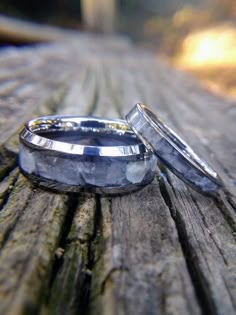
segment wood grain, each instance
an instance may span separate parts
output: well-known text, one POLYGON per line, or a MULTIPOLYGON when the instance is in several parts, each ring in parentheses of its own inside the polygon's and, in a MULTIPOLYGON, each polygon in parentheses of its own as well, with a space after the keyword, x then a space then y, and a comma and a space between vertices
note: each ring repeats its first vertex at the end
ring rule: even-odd
POLYGON ((99 38, 92 36, 82 36, 77 39, 72 37, 60 42, 24 48, 10 48, 0 53, 0 227, 0 314, 16 315, 37 313, 42 315, 57 314, 182 314, 235 314, 236 305, 235 258, 236 243, 235 238, 235 182, 236 178, 235 159, 235 131, 234 102, 212 94, 187 75, 171 68, 151 55, 134 47, 127 41, 119 37, 99 38), (214 198, 201 195, 189 188, 167 170, 164 165, 159 164, 156 177, 152 184, 133 194, 111 198, 82 194, 61 194, 40 189, 24 178, 17 169, 18 131, 25 120, 39 115, 62 114, 94 115, 105 117, 123 117, 136 102, 144 102, 157 111, 162 118, 191 144, 193 148, 211 163, 221 175, 227 187, 227 191, 222 191, 214 198))

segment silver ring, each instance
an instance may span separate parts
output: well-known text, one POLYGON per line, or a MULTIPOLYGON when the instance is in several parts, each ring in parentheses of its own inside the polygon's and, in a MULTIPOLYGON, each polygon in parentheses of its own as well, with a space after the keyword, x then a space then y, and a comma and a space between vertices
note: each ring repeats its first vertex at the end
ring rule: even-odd
POLYGON ((157 157, 176 175, 186 183, 190 185, 193 188, 199 191, 209 193, 218 191, 222 186, 221 180, 216 172, 191 149, 180 137, 165 124, 150 110, 144 105, 140 104, 136 104, 126 117, 127 121, 132 129, 148 148, 154 151, 157 157))
POLYGON ((19 136, 20 140, 19 165, 24 174, 35 182, 43 186, 58 190, 67 191, 79 191, 84 190, 104 194, 113 194, 131 192, 147 184, 153 180, 155 173, 157 160, 151 151, 147 149, 141 141, 136 136, 125 121, 121 120, 103 119, 92 117, 66 116, 48 116, 38 118, 27 122, 21 131, 19 136))

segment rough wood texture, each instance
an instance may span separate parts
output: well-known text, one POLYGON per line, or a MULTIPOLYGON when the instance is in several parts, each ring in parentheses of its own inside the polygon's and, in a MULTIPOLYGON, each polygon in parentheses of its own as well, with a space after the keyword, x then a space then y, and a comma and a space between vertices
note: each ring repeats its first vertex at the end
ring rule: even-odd
POLYGON ((236 181, 235 150, 235 103, 211 94, 186 75, 172 69, 145 52, 138 50, 122 38, 100 38, 83 36, 52 44, 25 48, 10 48, 0 52, 0 114, 0 314, 18 315, 25 314, 143 314, 214 314, 230 315, 236 312, 236 262, 235 185, 236 181), (135 102, 144 102, 153 108, 203 156, 209 160, 223 178, 228 190, 220 193, 214 198, 204 196, 190 189, 166 169, 162 164, 158 166, 156 180, 142 190, 129 195, 110 198, 101 198, 94 195, 67 195, 52 193, 35 187, 20 174, 17 167, 17 132, 25 120, 38 115, 55 113, 123 117, 135 102))

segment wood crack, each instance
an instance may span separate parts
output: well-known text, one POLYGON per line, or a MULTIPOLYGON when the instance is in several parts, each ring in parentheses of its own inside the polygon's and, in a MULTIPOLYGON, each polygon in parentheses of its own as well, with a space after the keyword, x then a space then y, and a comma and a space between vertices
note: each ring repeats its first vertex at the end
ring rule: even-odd
MULTIPOLYGON (((15 221, 7 230, 4 234, 1 240, 0 245, 0 250, 4 247, 10 237, 11 234, 14 230, 17 225, 17 224, 20 219, 20 215, 18 215, 15 220, 15 221)), ((22 209, 21 208, 22 214, 24 211, 28 206, 31 202, 34 195, 35 191, 32 191, 22 209)))
MULTIPOLYGON (((72 194, 70 198, 68 199, 67 212, 64 223, 63 229, 61 235, 60 242, 59 240, 58 248, 64 248, 67 242, 67 238, 70 231, 74 215, 76 209, 78 205, 78 198, 77 196, 72 194)), ((50 290, 56 277, 58 271, 62 262, 62 260, 55 260, 53 265, 51 274, 51 278, 49 282, 49 293, 50 291, 50 290)))
POLYGON ((0 146, 0 181, 4 179, 17 165, 17 155, 14 153, 8 150, 2 146, 1 148, 0 146))
POLYGON ((3 207, 7 204, 8 200, 11 195, 11 192, 13 188, 14 188, 18 178, 19 173, 17 169, 15 169, 9 174, 10 175, 0 182, 0 211, 1 211, 3 207), (1 187, 2 185, 3 187, 2 189, 1 187))
POLYGON ((118 273, 120 277, 121 272, 122 273, 127 273, 129 272, 129 268, 125 267, 120 267, 118 268, 112 268, 107 274, 101 284, 100 293, 100 294, 104 294, 106 288, 106 284, 110 281, 112 281, 112 278, 114 274, 118 273))
POLYGON ((105 117, 124 117, 134 102, 145 101, 173 126, 204 156, 210 159, 217 172, 230 184, 236 170, 234 160, 235 126, 224 110, 232 106, 224 100, 211 95, 197 86, 195 81, 172 69, 156 59, 112 38, 106 39, 80 34, 78 39, 67 39, 63 42, 26 48, 10 48, 0 53, 0 62, 2 69, 0 76, 0 93, 3 97, 0 106, 0 203, 2 207, 0 214, 0 244, 3 240, 0 258, 0 308, 12 314, 38 313, 42 315, 79 314, 113 315, 118 314, 191 314, 230 315, 235 314, 235 243, 236 227, 234 198, 226 191, 222 191, 213 200, 190 189, 161 164, 159 177, 140 191, 127 195, 110 198, 78 194, 70 195, 53 193, 31 185, 16 169, 18 147, 17 133, 20 125, 33 116, 56 114, 95 115, 105 117))
POLYGON ((206 288, 206 284, 204 280, 203 275, 199 274, 198 268, 196 268, 196 264, 195 259, 192 255, 191 245, 188 240, 188 235, 187 237, 184 227, 183 229, 184 224, 178 214, 178 212, 172 210, 177 206, 173 205, 171 196, 167 187, 167 186, 171 185, 161 176, 159 179, 160 186, 160 190, 163 198, 166 204, 175 223, 178 234, 179 239, 183 253, 189 273, 191 279, 198 299, 199 305, 201 306, 202 314, 209 314, 213 315, 217 314, 216 309, 213 303, 209 299, 204 292, 206 288))
POLYGON ((100 226, 100 213, 99 198, 89 194, 72 194, 69 199, 68 210, 64 227, 58 247, 64 250, 63 256, 59 259, 55 259, 54 263, 47 295, 45 302, 45 309, 43 314, 51 314, 52 311, 56 314, 61 314, 62 310, 60 306, 62 305, 64 312, 70 312, 70 314, 77 314, 78 310, 82 314, 87 314, 88 304, 90 296, 91 280, 93 270, 94 258, 94 243, 98 237, 100 226), (65 298, 68 303, 63 303, 65 298), (60 295, 60 302, 57 300, 60 295))
POLYGON ((225 264, 228 266, 228 262, 226 258, 225 259, 224 254, 222 250, 219 246, 209 229, 209 227, 204 215, 201 210, 201 207, 200 209, 198 202, 197 204, 197 200, 193 197, 195 196, 191 196, 192 199, 201 216, 202 220, 204 223, 209 232, 209 235, 216 247, 220 254, 220 255, 222 258, 225 264))

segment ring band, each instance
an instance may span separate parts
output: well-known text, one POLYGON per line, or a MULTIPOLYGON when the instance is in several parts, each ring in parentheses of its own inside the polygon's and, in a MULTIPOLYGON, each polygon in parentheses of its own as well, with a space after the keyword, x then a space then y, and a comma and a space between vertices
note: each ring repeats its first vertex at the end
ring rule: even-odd
POLYGON ((66 116, 48 116, 35 119, 26 123, 19 136, 20 140, 19 165, 24 174, 31 179, 39 184, 53 189, 65 191, 77 191, 86 190, 103 194, 113 194, 130 192, 136 190, 152 181, 155 175, 156 166, 157 160, 154 154, 149 150, 145 146, 136 136, 125 121, 121 120, 107 119, 103 119, 92 117, 66 116))
POLYGON ((182 180, 193 188, 199 191, 209 193, 219 190, 222 186, 221 180, 215 171, 204 161, 173 131, 165 124, 150 110, 144 105, 140 104, 136 104, 134 108, 129 112, 126 118, 130 126, 147 147, 151 149, 170 170, 182 180))

